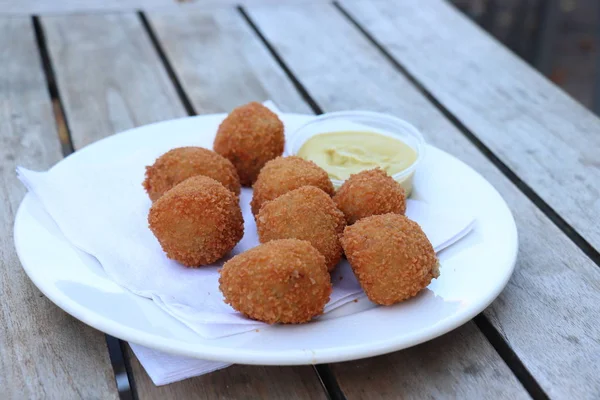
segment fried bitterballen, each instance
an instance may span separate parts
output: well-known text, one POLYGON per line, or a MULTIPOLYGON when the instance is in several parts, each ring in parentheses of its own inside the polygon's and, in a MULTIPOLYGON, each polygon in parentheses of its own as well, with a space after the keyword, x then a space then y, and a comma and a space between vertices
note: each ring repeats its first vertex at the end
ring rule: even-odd
POLYGON ((222 184, 238 196, 240 192, 240 181, 236 169, 230 161, 213 151, 199 147, 181 147, 170 150, 158 158, 152 166, 146 167, 146 177, 143 185, 152 201, 156 201, 165 192, 184 180, 197 175, 207 176, 216 180, 222 184))
POLYGON ((371 301, 381 305, 391 305, 413 297, 430 283, 432 279, 439 277, 439 263, 432 246, 430 242, 418 224, 402 215, 396 214, 385 214, 363 218, 352 225, 345 228, 341 241, 346 256, 361 286, 371 301))
POLYGON ((325 265, 325 258, 309 242, 293 239, 273 240, 236 256, 227 262, 220 271, 220 289, 227 303, 240 312, 253 319, 273 324, 278 323, 290 324, 307 322, 322 313, 332 291, 330 276, 325 265))
POLYGON ((305 186, 289 192, 263 205, 256 219, 257 228, 260 241, 264 243, 274 240, 291 238, 308 241, 324 255, 328 270, 333 270, 340 259, 342 254, 342 248, 338 237, 343 231, 345 224, 344 216, 336 207, 329 195, 314 186, 305 186))
POLYGON ((334 194, 334 188, 328 176, 327 172, 313 162, 301 158, 296 156, 279 157, 266 163, 253 186, 253 196, 251 204, 253 215, 258 214, 262 205, 292 190, 305 186, 313 186, 322 190, 330 196, 334 194))
POLYGON ((148 216, 149 226, 168 257, 188 267, 196 267, 213 263, 231 250, 241 240, 244 231, 242 215, 237 196, 214 179, 199 175, 187 179, 166 192, 163 196, 153 203, 148 216))
POLYGON ((351 175, 342 185, 333 198, 337 206, 344 214, 348 224, 352 224, 358 220, 365 217, 389 213, 404 214, 406 209, 406 200, 404 190, 399 183, 389 176, 382 169, 373 169, 351 175))
POLYGON ((252 186, 265 163, 281 155, 284 149, 284 126, 277 115, 264 106, 256 102, 252 102, 234 109, 219 126, 213 147, 215 151, 231 161, 236 168, 243 186, 252 186))

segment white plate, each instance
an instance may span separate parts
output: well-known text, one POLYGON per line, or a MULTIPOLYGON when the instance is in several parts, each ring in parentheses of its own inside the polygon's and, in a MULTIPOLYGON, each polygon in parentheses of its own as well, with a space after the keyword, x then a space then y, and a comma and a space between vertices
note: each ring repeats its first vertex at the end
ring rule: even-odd
MULTIPOLYGON (((441 335, 463 324, 479 313, 493 301, 505 286, 514 268, 518 244, 516 227, 511 213, 503 199, 487 181, 465 164, 444 152, 429 146, 426 158, 416 174, 413 197, 432 204, 441 203, 447 206, 466 208, 476 215, 477 220, 474 230, 458 243, 440 253, 441 276, 415 298, 392 307, 375 307, 363 299, 365 311, 344 316, 344 309, 309 324, 273 326, 260 330, 218 339, 204 339, 156 307, 152 301, 132 294, 109 280, 96 260, 71 246, 64 238, 54 223, 30 195, 26 196, 17 213, 14 232, 16 248, 24 269, 37 287, 51 300, 65 311, 89 325, 124 340, 171 353, 211 360, 248 364, 281 365, 309 364, 344 361, 377 355, 409 347, 441 335)), ((168 121, 133 129, 97 142, 71 155, 53 167, 84 169, 91 164, 121 157, 144 146, 166 149, 186 145, 195 145, 211 148, 216 128, 225 115, 219 114, 168 121)), ((286 133, 312 117, 286 113, 282 118, 286 126, 286 133)))

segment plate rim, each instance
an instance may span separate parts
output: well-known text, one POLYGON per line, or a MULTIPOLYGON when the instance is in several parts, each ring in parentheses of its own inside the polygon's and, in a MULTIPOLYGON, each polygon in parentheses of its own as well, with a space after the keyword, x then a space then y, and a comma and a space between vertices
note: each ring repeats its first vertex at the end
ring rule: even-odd
MULTIPOLYGON (((510 216, 508 223, 512 231, 510 247, 513 251, 510 255, 510 265, 502 281, 495 286, 495 290, 488 292, 484 300, 480 301, 477 306, 461 314, 454 315, 440 322, 402 336, 402 340, 397 340, 395 336, 366 345, 363 343, 318 350, 318 355, 311 349, 297 349, 265 354, 263 351, 246 349, 242 352, 236 348, 215 347, 200 343, 190 344, 183 350, 181 341, 163 337, 157 343, 156 335, 137 329, 125 326, 86 307, 71 299, 53 285, 45 285, 42 278, 33 274, 33 268, 25 262, 24 249, 22 242, 26 238, 20 233, 24 228, 20 223, 27 204, 33 200, 34 195, 28 192, 20 203, 16 213, 13 228, 13 234, 16 251, 22 266, 30 280, 47 298, 64 311, 88 325, 94 328, 123 340, 172 354, 214 361, 221 361, 242 364, 267 365, 307 365, 321 363, 347 361, 389 353, 414 346, 442 335, 463 325, 490 305, 499 295, 507 284, 514 271, 518 254, 518 232, 513 214, 503 198, 493 185, 486 180, 481 174, 456 157, 434 146, 426 144, 462 164, 487 183, 503 203, 510 216)), ((137 127, 118 133, 121 134, 155 125, 171 123, 175 121, 208 117, 226 116, 225 112, 172 119, 137 127)), ((77 152, 80 153, 98 143, 112 139, 114 134, 89 144, 77 152)), ((307 114, 285 113, 284 114, 307 118, 312 116, 307 114)), ((76 154, 72 153, 55 164, 49 170, 76 154)), ((121 287, 125 292, 130 293, 126 288, 121 287)))

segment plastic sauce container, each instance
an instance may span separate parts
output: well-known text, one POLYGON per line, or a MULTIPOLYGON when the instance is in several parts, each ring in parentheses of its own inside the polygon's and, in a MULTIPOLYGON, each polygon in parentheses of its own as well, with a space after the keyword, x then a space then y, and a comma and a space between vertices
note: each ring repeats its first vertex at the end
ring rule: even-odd
MULTIPOLYGON (((416 153, 416 159, 405 168, 398 172, 391 175, 393 179, 400 183, 408 196, 412 193, 413 178, 417 167, 424 157, 426 145, 423 136, 414 126, 403 120, 386 114, 364 111, 345 111, 324 114, 303 125, 292 133, 286 144, 286 155, 297 155, 308 140, 318 135, 325 135, 332 132, 339 136, 341 132, 355 133, 360 132, 383 135, 404 143, 416 153)), ((329 176, 336 189, 340 187, 345 181, 329 176)), ((327 166, 322 164, 323 160, 322 154, 320 159, 313 159, 317 164, 321 163, 322 168, 327 166)), ((373 169, 373 164, 363 167, 359 166, 360 170, 373 169)), ((338 164, 331 168, 339 168, 338 164)), ((303 158, 311 159, 310 155, 303 158)))

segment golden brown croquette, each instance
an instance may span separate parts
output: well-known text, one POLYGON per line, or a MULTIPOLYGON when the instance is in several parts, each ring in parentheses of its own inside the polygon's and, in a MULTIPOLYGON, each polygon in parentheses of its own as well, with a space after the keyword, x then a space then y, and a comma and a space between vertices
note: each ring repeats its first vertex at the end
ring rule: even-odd
POLYGON ((305 160, 296 156, 279 157, 266 163, 253 186, 253 196, 251 204, 253 214, 256 216, 263 204, 280 196, 292 190, 305 186, 313 186, 322 190, 330 196, 334 194, 334 188, 328 176, 327 172, 313 162, 305 160))
POLYGON ((329 271, 333 270, 340 259, 342 254, 342 248, 338 237, 343 231, 345 224, 344 216, 336 207, 331 198, 322 190, 312 186, 305 186, 289 192, 263 205, 256 219, 258 233, 261 244, 273 240, 291 238, 308 241, 324 255, 327 267, 329 271))
POLYGON ((163 194, 174 186, 186 179, 198 175, 207 176, 216 180, 237 195, 240 193, 240 181, 236 169, 230 161, 213 151, 199 147, 181 147, 170 150, 158 158, 152 166, 146 167, 146 177, 143 185, 152 201, 156 201, 163 194))
POLYGON ((213 263, 231 250, 241 240, 244 231, 242 215, 237 196, 214 179, 199 175, 187 179, 166 192, 163 196, 153 203, 148 216, 149 226, 168 257, 188 267, 196 267, 213 263))
POLYGON ((439 277, 439 263, 431 244, 419 225, 401 214, 385 214, 363 218, 354 224, 345 228, 341 241, 346 256, 361 286, 371 301, 381 305, 391 305, 402 301, 414 296, 430 283, 432 279, 439 277))
POLYGON ((406 209, 406 200, 404 190, 399 183, 389 176, 382 169, 373 169, 351 175, 349 179, 344 182, 333 198, 336 205, 344 214, 349 225, 352 224, 358 220, 369 216, 389 213, 404 214, 406 209))
POLYGON ((235 109, 226 117, 219 127, 213 146, 215 151, 231 161, 237 170, 242 186, 251 186, 255 181, 260 171, 266 162, 279 156, 283 153, 285 140, 284 135, 284 126, 277 115, 264 106, 256 102, 252 102, 235 109))
POLYGON ((269 323, 304 323, 323 313, 324 307, 329 300, 332 288, 329 274, 325 265, 325 259, 309 242, 292 239, 282 239, 263 244, 236 256, 226 263, 220 271, 220 289, 224 296, 226 302, 238 311, 253 319, 269 323))

